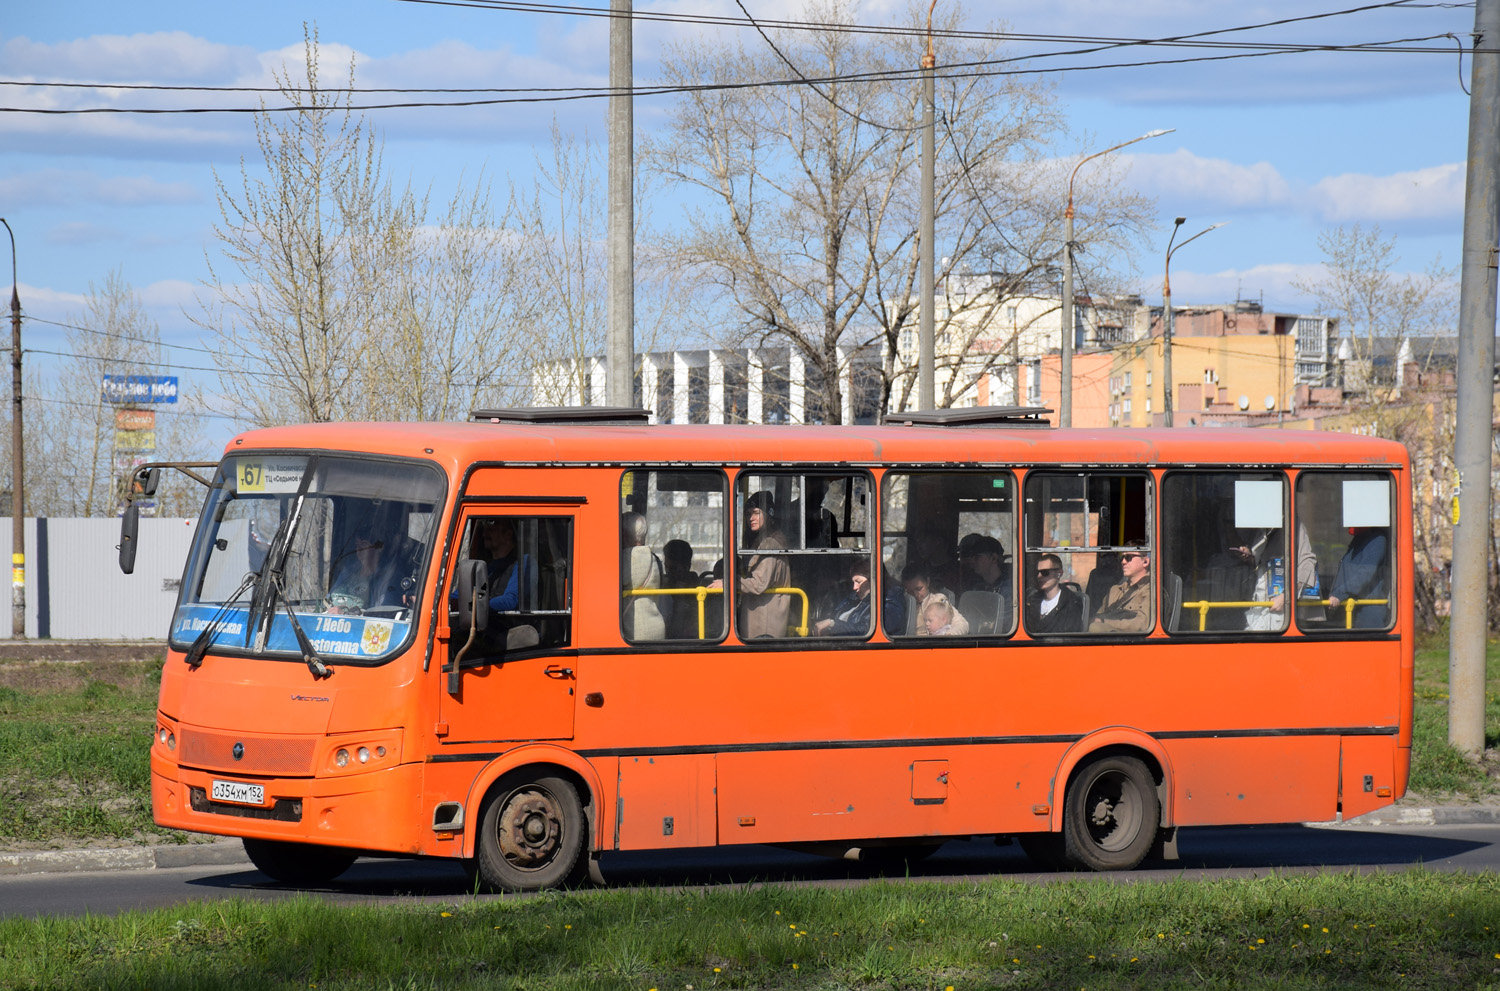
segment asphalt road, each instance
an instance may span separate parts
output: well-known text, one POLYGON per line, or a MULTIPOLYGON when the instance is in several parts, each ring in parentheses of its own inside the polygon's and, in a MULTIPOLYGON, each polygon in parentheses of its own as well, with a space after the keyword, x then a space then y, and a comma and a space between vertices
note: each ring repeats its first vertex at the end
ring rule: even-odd
MULTIPOLYGON (((1172 863, 1150 862, 1132 873, 1101 875, 1039 873, 1016 846, 997 847, 987 840, 955 841, 912 869, 913 879, 952 881, 1002 877, 1044 883, 1056 879, 1090 877, 1121 881, 1185 878, 1251 877, 1272 872, 1399 871, 1420 866, 1439 871, 1500 872, 1500 824, 1351 827, 1270 826, 1184 829, 1179 836, 1180 861, 1172 863)), ((471 897, 462 869, 448 861, 363 860, 332 884, 306 890, 275 884, 249 865, 0 877, 0 916, 104 914, 229 897, 275 899, 312 891, 333 902, 346 904, 452 902, 471 897)), ((880 874, 868 866, 757 846, 606 855, 601 864, 611 886, 706 887, 747 883, 805 883, 835 886, 858 884, 880 874)))

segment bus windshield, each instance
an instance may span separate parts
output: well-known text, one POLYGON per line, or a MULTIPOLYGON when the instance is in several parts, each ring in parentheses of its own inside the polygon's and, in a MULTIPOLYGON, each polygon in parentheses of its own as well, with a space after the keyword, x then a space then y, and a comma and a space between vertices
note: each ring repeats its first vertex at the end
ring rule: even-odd
POLYGON ((399 651, 409 637, 445 491, 445 479, 434 465, 324 454, 289 455, 249 453, 226 458, 219 468, 196 535, 172 628, 172 644, 188 648, 209 630, 206 647, 234 652, 302 659, 298 628, 325 661, 377 662, 399 651))

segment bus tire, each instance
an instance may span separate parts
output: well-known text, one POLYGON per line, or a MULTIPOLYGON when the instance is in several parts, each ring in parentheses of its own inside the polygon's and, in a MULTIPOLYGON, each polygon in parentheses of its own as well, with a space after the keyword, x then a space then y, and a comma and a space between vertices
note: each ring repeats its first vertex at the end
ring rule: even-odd
POLYGON ((574 785, 560 777, 531 778, 522 776, 502 778, 481 813, 473 871, 481 885, 495 891, 516 892, 555 888, 578 882, 587 867, 584 851, 587 829, 580 798, 574 785))
POLYGON ((243 838, 242 842, 247 856, 259 871, 278 882, 302 885, 322 884, 332 880, 345 872, 357 858, 355 854, 336 848, 285 841, 243 838))
POLYGON ((1144 859, 1156 839, 1160 817, 1160 802, 1154 777, 1144 762, 1135 757, 1112 753, 1088 760, 1076 772, 1066 794, 1062 830, 1065 857, 1078 866, 1099 871, 1132 869, 1144 859))

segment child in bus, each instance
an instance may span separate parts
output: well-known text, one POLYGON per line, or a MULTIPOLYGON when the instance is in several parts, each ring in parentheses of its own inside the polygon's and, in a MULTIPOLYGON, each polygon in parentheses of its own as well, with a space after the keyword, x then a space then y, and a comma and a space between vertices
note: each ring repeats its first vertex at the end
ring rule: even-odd
POLYGON ((969 625, 966 619, 957 611, 948 597, 941 593, 932 593, 925 599, 921 608, 922 624, 918 631, 919 635, 946 636, 961 636, 969 633, 969 625))

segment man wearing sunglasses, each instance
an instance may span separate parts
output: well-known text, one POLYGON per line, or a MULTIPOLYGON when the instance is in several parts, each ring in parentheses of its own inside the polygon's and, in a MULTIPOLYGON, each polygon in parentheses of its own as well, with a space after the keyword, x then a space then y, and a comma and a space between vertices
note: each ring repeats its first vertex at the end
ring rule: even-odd
POLYGON ((1120 553, 1122 581, 1110 588, 1088 631, 1095 633, 1134 633, 1147 632, 1151 627, 1152 599, 1150 585, 1150 557, 1142 552, 1129 551, 1120 553))
POLYGON ((1034 585, 1025 602, 1026 628, 1029 633, 1036 634, 1084 632, 1083 600, 1080 592, 1062 585, 1063 564, 1059 556, 1049 553, 1038 558, 1034 576, 1034 585))

